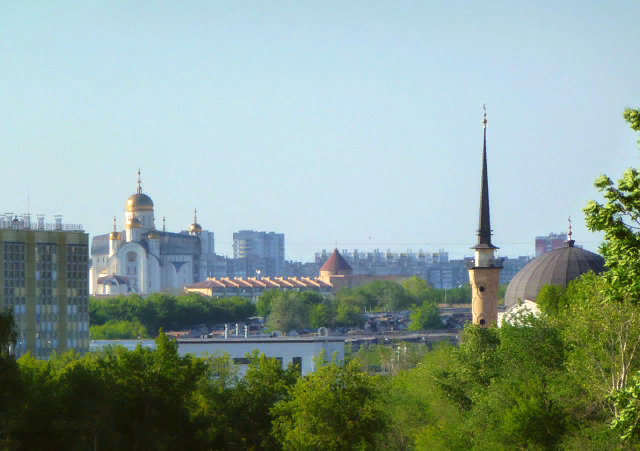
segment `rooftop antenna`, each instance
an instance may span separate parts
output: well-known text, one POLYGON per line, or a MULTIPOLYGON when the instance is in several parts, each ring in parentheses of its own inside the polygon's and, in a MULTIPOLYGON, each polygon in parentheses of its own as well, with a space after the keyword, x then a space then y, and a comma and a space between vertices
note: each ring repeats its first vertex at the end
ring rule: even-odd
POLYGON ((167 231, 166 230, 165 223, 165 216, 163 216, 163 232, 167 231))
POLYGON ((568 235, 570 241, 572 238, 572 227, 570 215, 568 219, 569 225, 569 230, 568 235))
POLYGON ((113 231, 116 232, 117 232, 116 220, 116 216, 114 215, 113 231))
POLYGON ((194 224, 198 223, 197 222, 197 208, 194 208, 194 224))
POLYGON ((137 194, 141 194, 141 172, 139 167, 138 172, 138 178, 137 182, 138 186, 137 187, 137 194))

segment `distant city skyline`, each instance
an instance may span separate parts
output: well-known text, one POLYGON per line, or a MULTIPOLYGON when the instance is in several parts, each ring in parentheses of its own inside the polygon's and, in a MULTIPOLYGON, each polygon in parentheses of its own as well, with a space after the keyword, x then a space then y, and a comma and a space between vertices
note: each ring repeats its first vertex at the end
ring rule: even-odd
POLYGON ((622 110, 640 100, 640 65, 634 46, 640 2, 469 2, 275 2, 221 2, 187 1, 179 4, 144 2, 16 2, 0 4, 0 132, 0 150, 5 158, 3 212, 62 215, 67 223, 82 223, 91 236, 108 232, 114 215, 121 217, 127 197, 135 192, 138 167, 142 169, 142 189, 155 201, 157 218, 166 217, 167 230, 186 230, 197 207, 199 224, 216 233, 216 253, 232 256, 233 233, 245 229, 273 231, 286 235, 286 260, 310 261, 316 251, 333 247, 363 250, 445 249, 453 259, 468 256, 476 238, 482 142, 482 104, 488 103, 487 141, 493 239, 500 256, 533 255, 535 235, 566 231, 566 218, 572 216, 575 243, 595 252, 603 236, 587 232, 581 212, 590 198, 601 199, 592 183, 603 172, 616 181, 627 166, 638 166, 637 136, 623 123, 622 110))

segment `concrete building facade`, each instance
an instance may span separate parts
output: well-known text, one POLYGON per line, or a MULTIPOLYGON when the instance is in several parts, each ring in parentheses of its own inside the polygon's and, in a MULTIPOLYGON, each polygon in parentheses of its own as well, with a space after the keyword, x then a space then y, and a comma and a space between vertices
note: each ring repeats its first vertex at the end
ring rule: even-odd
POLYGON ((285 255, 284 234, 272 232, 261 232, 250 230, 242 230, 233 234, 233 258, 235 261, 236 268, 240 268, 245 274, 250 275, 275 277, 284 275, 285 255))
POLYGON ((60 354, 72 349, 82 354, 89 350, 88 275, 89 267, 88 234, 84 232, 81 225, 63 224, 61 216, 56 216, 55 223, 45 223, 44 216, 38 216, 36 224, 32 224, 29 214, 19 219, 10 213, 0 218, 0 249, 2 253, 0 260, 0 307, 5 311, 13 312, 17 324, 18 340, 13 351, 17 358, 27 353, 38 359, 48 359, 52 352, 60 354))

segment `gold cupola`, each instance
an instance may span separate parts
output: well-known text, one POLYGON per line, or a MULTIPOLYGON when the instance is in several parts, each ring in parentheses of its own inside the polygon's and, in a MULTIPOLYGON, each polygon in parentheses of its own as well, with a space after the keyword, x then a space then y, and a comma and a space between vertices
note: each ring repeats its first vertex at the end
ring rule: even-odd
POLYGON ((202 228, 197 222, 197 209, 194 209, 194 223, 190 225, 188 229, 189 233, 198 234, 202 232, 202 228))
POLYGON ((112 231, 109 235, 109 239, 112 240, 121 240, 121 236, 119 232, 117 232, 116 225, 116 216, 114 216, 114 222, 113 233, 112 231))
POLYGON ((126 228, 131 229, 140 229, 142 225, 139 219, 137 218, 133 218, 126 223, 126 228))
POLYGON ((148 240, 152 240, 161 239, 161 235, 159 234, 155 228, 155 220, 153 226, 152 230, 147 233, 147 238, 148 240))
POLYGON ((138 181, 137 192, 133 195, 128 198, 125 206, 126 212, 149 212, 153 211, 154 205, 152 199, 141 191, 141 185, 140 170, 138 170, 138 181))

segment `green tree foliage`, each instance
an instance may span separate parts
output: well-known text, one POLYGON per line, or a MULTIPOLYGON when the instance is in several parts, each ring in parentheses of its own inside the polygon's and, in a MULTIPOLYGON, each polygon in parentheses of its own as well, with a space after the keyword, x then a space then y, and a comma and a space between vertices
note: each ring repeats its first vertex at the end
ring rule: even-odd
POLYGON ((440 310, 437 304, 430 302, 424 302, 421 307, 412 306, 412 312, 410 315, 410 319, 409 330, 415 331, 418 330, 439 329, 443 327, 442 321, 440 315, 440 310))
POLYGON ((260 316, 266 318, 271 312, 271 306, 274 299, 280 295, 280 291, 276 290, 266 290, 260 296, 256 304, 256 313, 260 316))
POLYGON ((260 450, 279 449, 271 433, 274 417, 270 411, 271 407, 288 398, 289 389, 298 381, 299 370, 291 365, 284 369, 278 360, 268 358, 254 350, 248 357, 250 361, 244 378, 238 377, 236 368, 230 362, 227 354, 207 357, 210 367, 208 378, 202 382, 200 393, 199 422, 202 426, 201 436, 206 437, 205 442, 214 449, 245 449, 260 450))
POLYGON ((275 417, 274 426, 274 434, 284 450, 356 450, 375 449, 378 444, 386 439, 390 424, 388 416, 378 401, 379 387, 374 377, 362 372, 355 361, 343 366, 333 362, 319 367, 317 371, 300 380, 291 390, 290 399, 282 401, 273 408, 272 413, 275 417))
POLYGON ((13 441, 8 433, 16 426, 16 418, 15 413, 19 408, 24 392, 20 372, 14 357, 9 351, 15 347, 17 338, 17 334, 14 317, 10 311, 4 312, 0 311, 0 448, 2 443, 6 443, 8 449, 13 445, 13 441))
POLYGON ((547 284, 542 287, 536 297, 536 302, 540 310, 547 315, 556 316, 566 309, 569 303, 566 288, 559 285, 547 284))
POLYGON ((113 297, 102 299, 90 298, 89 304, 91 321, 93 326, 100 326, 110 321, 125 321, 142 324, 150 333, 154 334, 161 328, 168 330, 183 330, 199 324, 210 324, 241 321, 255 314, 255 306, 251 300, 239 297, 217 298, 211 298, 195 293, 176 296, 165 293, 154 293, 142 298, 136 295, 113 297))
POLYGON ((606 302, 608 278, 589 273, 582 276, 579 282, 575 282, 570 286, 571 300, 559 320, 564 327, 566 338, 572 350, 568 363, 568 368, 583 380, 591 395, 605 406, 607 397, 626 387, 630 375, 640 369, 640 306, 630 302, 606 302))
POLYGON ((103 325, 99 326, 91 325, 89 332, 90 339, 99 340, 130 339, 149 338, 149 334, 144 326, 138 322, 109 320, 103 325))
POLYGON ((271 312, 268 318, 267 325, 271 330, 278 330, 286 333, 293 329, 309 327, 310 321, 310 315, 312 306, 299 292, 280 292, 278 296, 273 298, 271 302, 271 312))
MULTIPOLYGON (((604 231, 604 241, 599 249, 604 258, 609 271, 604 274, 606 280, 605 293, 607 301, 623 302, 628 301, 638 304, 640 300, 640 174, 637 169, 628 168, 616 185, 609 177, 603 174, 594 183, 595 187, 604 195, 605 203, 599 203, 591 199, 584 210, 588 229, 592 231, 604 231)), ((640 132, 640 109, 626 108, 622 115, 633 131, 640 132)))

